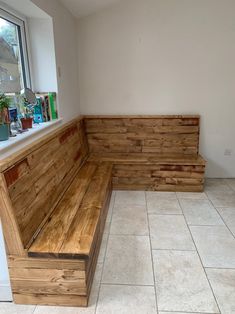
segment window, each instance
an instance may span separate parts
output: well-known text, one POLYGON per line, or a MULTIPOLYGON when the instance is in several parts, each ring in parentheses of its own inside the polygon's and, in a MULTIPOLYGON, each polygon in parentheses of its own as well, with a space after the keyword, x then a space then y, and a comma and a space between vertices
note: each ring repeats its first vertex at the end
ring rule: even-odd
POLYGON ((30 79, 28 61, 24 21, 14 16, 2 9, 0 9, 0 92, 11 93, 18 92, 25 87, 30 87, 30 79))

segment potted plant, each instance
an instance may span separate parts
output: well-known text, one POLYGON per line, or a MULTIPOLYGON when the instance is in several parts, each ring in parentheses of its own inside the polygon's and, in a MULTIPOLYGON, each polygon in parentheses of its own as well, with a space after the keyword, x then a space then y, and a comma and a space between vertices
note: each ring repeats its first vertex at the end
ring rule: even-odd
POLYGON ((21 119, 22 129, 25 129, 23 130, 30 128, 32 128, 33 123, 33 119, 34 107, 35 106, 31 105, 25 100, 24 109, 24 115, 21 119))
POLYGON ((10 98, 8 97, 3 93, 1 93, 0 96, 0 141, 8 140, 10 135, 10 127, 9 129, 10 122, 9 117, 8 108, 10 104, 10 98))

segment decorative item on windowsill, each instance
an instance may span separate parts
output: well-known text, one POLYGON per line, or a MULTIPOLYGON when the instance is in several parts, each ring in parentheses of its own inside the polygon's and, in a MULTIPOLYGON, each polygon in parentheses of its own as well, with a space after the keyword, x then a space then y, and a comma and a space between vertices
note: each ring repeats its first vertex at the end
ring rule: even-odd
POLYGON ((30 89, 26 88, 20 92, 23 95, 24 99, 24 112, 22 113, 23 117, 21 119, 22 129, 26 130, 24 129, 32 128, 33 123, 34 109, 35 104, 36 106, 37 100, 35 94, 30 89))
POLYGON ((0 141, 4 141, 9 139, 10 133, 10 126, 9 128, 10 122, 8 109, 10 102, 10 100, 4 93, 0 94, 0 141))

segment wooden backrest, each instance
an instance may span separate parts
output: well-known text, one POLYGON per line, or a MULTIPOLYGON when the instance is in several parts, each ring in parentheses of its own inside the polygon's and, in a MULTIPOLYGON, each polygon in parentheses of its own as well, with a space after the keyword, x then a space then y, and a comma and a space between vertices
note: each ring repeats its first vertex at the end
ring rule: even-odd
POLYGON ((79 168, 86 158, 88 153, 88 147, 86 141, 82 119, 78 119, 58 129, 37 142, 0 163, 0 169, 3 175, 10 200, 13 214, 17 222, 24 248, 28 247, 40 228, 48 217, 67 188, 79 168))
POLYGON ((199 139, 199 131, 200 117, 195 115, 189 116, 175 116, 168 115, 166 116, 85 116, 85 121, 86 131, 90 152, 102 152, 135 153, 153 153, 198 155, 199 139))

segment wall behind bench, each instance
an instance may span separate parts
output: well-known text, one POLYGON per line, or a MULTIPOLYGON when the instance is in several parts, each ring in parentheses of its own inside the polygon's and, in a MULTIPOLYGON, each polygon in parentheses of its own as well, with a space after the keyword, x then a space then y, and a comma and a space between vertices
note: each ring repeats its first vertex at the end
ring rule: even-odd
POLYGON ((77 26, 78 34, 79 86, 81 114, 198 114, 202 116, 201 127, 200 152, 208 160, 207 177, 235 177, 235 64, 234 60, 235 50, 235 2, 231 0, 176 0, 123 0, 97 13, 78 20, 77 26), (225 149, 233 150, 231 156, 224 156, 225 149))

